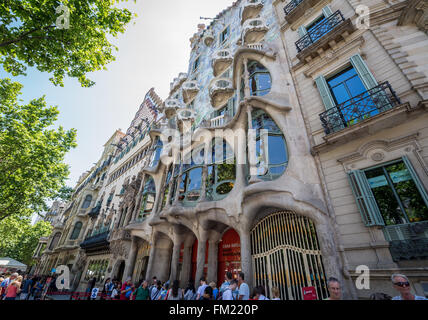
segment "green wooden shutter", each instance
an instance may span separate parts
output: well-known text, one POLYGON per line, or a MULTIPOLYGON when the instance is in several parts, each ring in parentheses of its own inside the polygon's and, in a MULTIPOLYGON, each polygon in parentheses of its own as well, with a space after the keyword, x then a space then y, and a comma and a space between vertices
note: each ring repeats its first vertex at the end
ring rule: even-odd
POLYGON ((424 187, 424 186, 419 178, 410 161, 407 156, 403 156, 402 158, 409 172, 412 177, 414 182, 415 182, 416 186, 420 193, 424 201, 428 208, 428 195, 424 187))
POLYGON ((305 25, 304 27, 303 25, 298 28, 298 33, 300 38, 304 37, 307 33, 307 29, 306 31, 305 25))
POLYGON ((367 90, 369 90, 377 86, 378 86, 378 84, 375 78, 362 58, 360 54, 359 54, 352 56, 350 59, 351 63, 355 69, 364 85, 367 90))
POLYGON ((316 84, 321 96, 323 102, 325 106, 326 110, 328 110, 332 108, 336 105, 325 78, 325 77, 321 75, 315 79, 316 84))
POLYGON ((348 172, 348 177, 361 215, 364 222, 366 226, 383 226, 385 225, 379 209, 377 205, 376 201, 364 172, 359 170, 348 172))
POLYGON ((326 18, 330 17, 333 13, 333 12, 329 6, 328 5, 326 6, 322 9, 322 11, 325 17, 326 18))

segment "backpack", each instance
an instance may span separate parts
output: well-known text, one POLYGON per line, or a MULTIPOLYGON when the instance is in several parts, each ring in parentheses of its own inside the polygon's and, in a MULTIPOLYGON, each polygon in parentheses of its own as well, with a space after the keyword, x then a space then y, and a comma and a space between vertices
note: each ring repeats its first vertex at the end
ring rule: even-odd
MULTIPOLYGON (((126 296, 127 299, 129 299, 130 295, 131 297, 132 291, 131 289, 130 291, 126 292, 125 296, 126 296)), ((127 290, 131 288, 131 286, 126 286, 125 290, 127 290)))

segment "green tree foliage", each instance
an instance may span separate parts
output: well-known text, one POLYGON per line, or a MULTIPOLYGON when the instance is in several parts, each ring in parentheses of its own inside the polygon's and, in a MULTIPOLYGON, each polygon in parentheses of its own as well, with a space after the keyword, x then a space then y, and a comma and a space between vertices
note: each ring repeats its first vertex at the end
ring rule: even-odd
POLYGON ((22 85, 7 79, 0 79, 0 221, 9 216, 28 217, 35 212, 46 210, 45 200, 55 198, 59 190, 63 187, 69 173, 69 168, 63 161, 66 153, 72 148, 76 146, 76 133, 75 128, 67 131, 60 127, 53 130, 52 126, 57 119, 58 109, 52 106, 48 107, 44 97, 32 100, 27 104, 22 105, 18 103, 18 97, 21 93, 22 85))
POLYGON ((82 86, 91 87, 94 83, 85 76, 89 72, 105 69, 105 65, 115 60, 113 53, 118 48, 111 43, 108 38, 117 37, 119 33, 123 33, 127 24, 132 20, 133 15, 129 10, 119 8, 115 5, 125 0, 65 0, 61 1, 55 0, 1 0, 0 5, 0 62, 6 71, 15 76, 25 74, 27 66, 36 66, 39 71, 53 73, 51 80, 55 85, 63 86, 63 80, 65 75, 78 79, 82 86), (69 28, 64 28, 67 15, 64 10, 55 10, 62 4, 69 9, 69 28))
POLYGON ((31 224, 31 220, 27 218, 18 218, 14 216, 0 221, 0 257, 9 257, 19 261, 27 265, 31 265, 33 261, 32 257, 37 246, 40 237, 44 237, 49 235, 51 231, 51 227, 49 223, 44 221, 40 221, 33 226, 31 224))
POLYGON ((63 186, 58 192, 56 196, 52 199, 57 200, 64 202, 67 202, 71 200, 71 197, 74 191, 72 187, 67 186, 63 186))

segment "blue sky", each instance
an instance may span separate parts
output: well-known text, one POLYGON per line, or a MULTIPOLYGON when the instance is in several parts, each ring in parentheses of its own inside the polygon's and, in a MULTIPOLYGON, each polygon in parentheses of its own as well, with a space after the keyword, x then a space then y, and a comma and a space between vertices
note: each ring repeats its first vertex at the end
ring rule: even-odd
POLYGON ((0 68, 0 78, 8 77, 21 82, 24 86, 22 98, 25 102, 45 94, 48 105, 57 105, 60 111, 57 124, 68 128, 77 128, 77 147, 66 156, 66 163, 70 165, 71 174, 67 184, 74 187, 79 176, 96 162, 101 155, 104 144, 117 129, 126 130, 133 118, 147 91, 153 86, 162 99, 166 98, 169 92, 170 82, 181 72, 187 72, 188 62, 190 54, 190 39, 197 30, 197 24, 201 23, 210 24, 199 17, 214 17, 221 11, 232 4, 234 0, 183 0, 177 1, 137 0, 136 4, 132 1, 121 4, 139 15, 125 32, 113 41, 120 49, 116 54, 116 61, 108 65, 106 70, 90 74, 89 77, 97 83, 93 88, 82 88, 76 79, 65 79, 63 87, 56 87, 49 82, 49 74, 40 72, 35 69, 28 69, 27 76, 13 77, 0 68))

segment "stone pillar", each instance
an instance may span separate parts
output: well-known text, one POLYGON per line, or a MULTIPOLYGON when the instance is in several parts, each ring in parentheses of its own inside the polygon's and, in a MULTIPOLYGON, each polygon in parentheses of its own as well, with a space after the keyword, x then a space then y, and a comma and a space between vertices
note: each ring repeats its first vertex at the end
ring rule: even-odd
POLYGON ((151 246, 149 258, 147 267, 146 276, 146 280, 148 280, 150 284, 151 282, 151 278, 156 275, 152 274, 153 267, 156 253, 156 248, 154 243, 152 243, 151 246))
POLYGON ((252 261, 251 250, 251 242, 250 233, 247 231, 244 231, 240 232, 241 254, 241 269, 245 276, 245 282, 247 283, 251 290, 253 283, 252 261))
POLYGON ((180 251, 182 242, 178 240, 174 243, 172 256, 171 263, 171 270, 169 279, 171 284, 172 284, 174 280, 177 280, 177 274, 178 266, 180 255, 180 251))
POLYGON ((187 245, 185 244, 183 252, 183 257, 182 268, 180 276, 180 286, 182 287, 186 287, 190 277, 191 265, 191 261, 192 245, 187 245))
POLYGON ((132 277, 135 265, 137 255, 138 251, 138 240, 136 237, 132 237, 131 249, 130 250, 129 256, 126 262, 125 266, 125 270, 123 274, 123 276, 122 283, 124 280, 125 282, 128 277, 132 277))
POLYGON ((218 242, 213 240, 209 240, 208 257, 208 262, 207 281, 209 282, 213 281, 217 284, 218 264, 218 242))
POLYGON ((199 283, 199 281, 203 274, 203 270, 205 265, 206 242, 206 235, 202 235, 198 240, 197 262, 197 268, 195 278, 195 283, 199 283))

